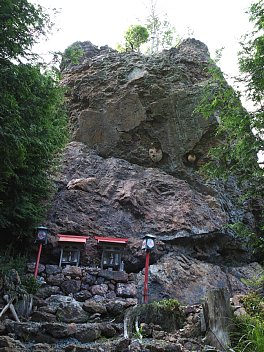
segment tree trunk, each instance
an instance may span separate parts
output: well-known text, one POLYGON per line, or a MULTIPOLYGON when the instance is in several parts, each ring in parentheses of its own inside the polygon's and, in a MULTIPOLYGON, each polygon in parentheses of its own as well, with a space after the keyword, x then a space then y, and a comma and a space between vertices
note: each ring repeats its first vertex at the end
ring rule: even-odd
POLYGON ((227 290, 223 288, 209 291, 207 296, 203 304, 203 309, 206 327, 206 342, 222 351, 229 351, 230 343, 230 333, 232 326, 233 318, 232 311, 229 299, 230 298, 227 290))

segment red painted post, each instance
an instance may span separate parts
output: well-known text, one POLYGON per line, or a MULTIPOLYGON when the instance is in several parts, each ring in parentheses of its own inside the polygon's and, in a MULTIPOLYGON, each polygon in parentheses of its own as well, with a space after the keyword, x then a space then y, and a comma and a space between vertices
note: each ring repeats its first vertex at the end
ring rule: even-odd
POLYGON ((150 253, 147 249, 146 251, 146 255, 145 268, 144 287, 144 291, 143 295, 144 299, 144 303, 148 303, 148 279, 149 263, 150 253))
POLYGON ((34 275, 35 279, 37 277, 39 264, 41 252, 42 250, 42 243, 39 244, 38 256, 37 254, 37 259, 35 267, 34 275))

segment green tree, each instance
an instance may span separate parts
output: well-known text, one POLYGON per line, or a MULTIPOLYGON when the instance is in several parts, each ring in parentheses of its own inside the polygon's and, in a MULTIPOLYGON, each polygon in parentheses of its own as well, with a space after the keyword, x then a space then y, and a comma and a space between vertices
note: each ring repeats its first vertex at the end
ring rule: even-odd
POLYGON ((205 166, 204 171, 211 177, 216 177, 225 178, 231 175, 235 175, 244 192, 243 198, 251 198, 252 206, 258 215, 258 229, 257 233, 252 235, 250 239, 253 247, 263 253, 264 244, 263 225, 263 213, 264 181, 263 183, 264 170, 261 166, 257 156, 259 153, 264 151, 264 102, 263 98, 264 90, 264 4, 263 0, 258 0, 249 8, 250 18, 254 25, 254 30, 250 33, 246 35, 242 43, 241 51, 238 56, 239 60, 241 74, 238 80, 245 88, 245 95, 247 99, 252 101, 254 105, 253 112, 248 112, 242 108, 240 102, 241 92, 228 86, 219 68, 213 62, 210 66, 210 79, 204 93, 199 106, 198 111, 208 118, 213 115, 217 117, 219 124, 217 131, 217 135, 223 142, 210 150, 210 162, 205 166))
POLYGON ((149 35, 147 28, 141 25, 131 25, 128 29, 125 34, 126 47, 133 51, 136 50, 137 50, 139 53, 141 44, 146 43, 148 39, 149 35))
POLYGON ((43 68, 35 62, 18 63, 21 57, 31 58, 33 54, 30 49, 40 34, 45 34, 50 24, 47 16, 40 7, 35 7, 25 0, 2 0, 0 7, 1 24, 0 45, 0 152, 1 156, 0 177, 0 231, 1 241, 5 238, 9 240, 23 238, 32 232, 32 227, 42 217, 44 201, 50 190, 49 174, 56 152, 65 144, 67 127, 66 116, 63 106, 63 92, 51 71, 43 72, 43 68))
POLYGON ((252 33, 247 34, 241 43, 242 49, 239 54, 239 61, 241 73, 244 74, 243 79, 247 89, 246 91, 247 97, 252 100, 257 108, 257 112, 254 117, 253 126, 262 131, 263 133, 264 121, 263 115, 264 93, 264 38, 264 0, 259 0, 250 6, 249 10, 250 20, 254 25, 254 29, 252 33), (254 125, 255 120, 261 122, 261 124, 254 125), (260 116, 259 113, 263 113, 260 116))
POLYGON ((177 35, 175 27, 171 25, 167 17, 167 14, 162 14, 158 12, 157 7, 157 0, 149 0, 149 6, 146 7, 149 13, 145 21, 145 25, 131 25, 125 34, 125 44, 121 43, 117 43, 116 50, 119 52, 132 51, 136 50, 139 51, 141 44, 146 43, 144 50, 147 54, 151 54, 157 52, 161 50, 166 49, 177 46, 181 41, 180 37, 177 35))
POLYGON ((20 57, 28 57, 32 55, 31 49, 34 43, 36 43, 38 39, 41 35, 46 35, 51 28, 52 24, 49 15, 45 12, 41 6, 31 4, 31 3, 26 0, 1 0, 0 5, 0 59, 6 59, 8 60, 20 57))
POLYGON ((235 174, 240 182, 245 185, 250 194, 262 197, 264 195, 263 170, 257 161, 257 154, 264 150, 264 141, 263 137, 264 129, 264 102, 263 98, 264 90, 264 37, 263 33, 264 25, 264 4, 263 0, 259 0, 250 7, 250 20, 254 22, 255 26, 255 30, 251 33, 247 35, 243 42, 241 51, 239 54, 239 59, 241 74, 238 80, 244 84, 246 98, 252 101, 254 105, 254 111, 249 113, 241 107, 239 100, 241 96, 241 92, 227 85, 223 75, 214 63, 209 67, 211 77, 208 87, 205 91, 199 106, 198 110, 207 118, 213 115, 218 117, 219 124, 217 134, 222 135, 224 139, 222 145, 211 150, 211 161, 206 167, 209 172, 212 176, 226 177, 231 174, 235 174))
POLYGON ((168 49, 179 44, 180 40, 178 36, 176 35, 176 31, 175 27, 171 25, 167 18, 167 14, 162 15, 158 13, 157 6, 157 0, 150 0, 149 13, 147 20, 146 26, 150 34, 150 53, 157 52, 161 49, 168 49))

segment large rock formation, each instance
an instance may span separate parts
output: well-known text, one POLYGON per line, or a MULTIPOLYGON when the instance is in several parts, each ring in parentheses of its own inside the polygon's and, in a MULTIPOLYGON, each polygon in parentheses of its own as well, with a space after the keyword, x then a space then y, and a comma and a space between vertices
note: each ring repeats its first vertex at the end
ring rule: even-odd
MULTIPOLYGON (((151 272, 152 287, 157 287, 157 298, 173 296, 185 302, 196 303, 204 294, 208 288, 228 286, 231 291, 246 291, 246 286, 239 280, 244 276, 250 277, 253 272, 258 270, 258 265, 246 267, 250 260, 250 256, 228 228, 226 224, 241 221, 254 228, 255 221, 248 204, 239 207, 236 202, 241 192, 232 178, 226 184, 216 181, 208 184, 198 175, 197 170, 206 160, 209 148, 219 142, 214 134, 218 116, 213 116, 207 121, 194 111, 203 88, 208 82, 209 53, 205 45, 193 39, 187 39, 179 47, 149 57, 138 53, 119 53, 107 47, 99 49, 88 42, 82 44, 85 54, 80 65, 68 65, 63 72, 63 83, 68 89, 67 95, 72 138, 63 155, 61 169, 56 177, 57 190, 48 217, 48 224, 54 235, 58 232, 129 238, 129 246, 125 261, 125 269, 129 272, 140 272, 144 266, 144 253, 140 249, 140 240, 145 233, 156 234, 158 242, 157 251, 151 256, 151 272), (183 283, 184 271, 186 279, 180 290, 173 290, 179 279, 183 283), (183 254, 187 260, 183 269, 179 259, 183 254), (244 267, 236 271, 235 266, 244 267)), ((89 264, 94 253, 88 251, 84 263, 89 264)), ((137 277, 141 283, 141 272, 137 277)))
POLYGON ((206 69, 208 64, 209 54, 206 46, 198 41, 190 39, 182 43, 178 49, 174 48, 166 52, 153 56, 146 56, 136 53, 120 54, 104 47, 101 51, 96 51, 92 45, 84 44, 84 50, 88 50, 88 58, 79 66, 70 66, 68 70, 64 70, 64 84, 71 88, 69 98, 71 120, 74 140, 85 143, 89 147, 94 148, 103 157, 113 156, 127 160, 135 164, 163 169, 170 172, 180 172, 185 164, 193 165, 205 156, 209 146, 215 141, 207 135, 212 130, 214 119, 207 121, 193 111, 201 93, 201 88, 207 81, 208 75, 206 69), (188 160, 189 153, 195 153, 196 161, 188 160))

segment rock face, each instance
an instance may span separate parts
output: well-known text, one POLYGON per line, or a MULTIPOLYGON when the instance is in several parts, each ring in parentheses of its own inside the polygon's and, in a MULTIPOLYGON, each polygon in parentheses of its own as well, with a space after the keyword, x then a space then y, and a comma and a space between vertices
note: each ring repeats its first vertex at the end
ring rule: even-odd
POLYGON ((136 164, 151 167, 157 167, 172 172, 179 172, 188 161, 189 152, 195 153, 196 162, 204 157, 211 142, 208 138, 208 134, 213 128, 215 119, 207 121, 193 111, 201 92, 201 88, 206 82, 207 76, 205 68, 208 64, 209 55, 207 47, 202 43, 191 38, 181 44, 178 49, 174 48, 157 56, 144 56, 136 53, 122 54, 112 51, 106 52, 105 47, 101 52, 84 42, 83 47, 89 57, 79 66, 64 70, 64 84, 71 88, 70 98, 70 117, 72 124, 73 139, 96 149, 99 155, 106 157, 113 156, 124 159, 136 164))
MULTIPOLYGON (((157 264, 150 266, 150 278, 149 283, 150 297, 154 300, 158 300, 171 298, 175 298, 184 303, 194 304, 199 302, 201 297, 205 297, 208 291, 217 288, 228 288, 229 293, 233 295, 245 293, 249 290, 245 283, 241 282, 241 278, 246 279, 254 277, 256 272, 261 272, 261 267, 258 263, 253 263, 239 267, 233 268, 222 265, 220 266, 181 255, 182 256, 176 256, 171 253, 162 258, 162 260, 157 264)), ((138 285, 143 291, 143 284, 144 278, 141 272, 138 276, 138 285)))
MULTIPOLYGON (((204 86, 208 84, 207 68, 209 63, 209 55, 206 45, 193 39, 187 39, 179 47, 151 56, 134 53, 119 53, 107 47, 97 48, 89 42, 81 43, 86 52, 79 65, 65 67, 63 74, 63 84, 68 87, 67 96, 72 139, 64 151, 61 168, 56 177, 57 190, 48 217, 48 225, 53 235, 57 233, 81 234, 129 238, 128 249, 124 262, 126 271, 137 273, 140 284, 145 254, 140 248, 142 235, 149 233, 157 236, 157 250, 151 256, 150 276, 153 276, 152 288, 156 287, 157 298, 173 296, 185 302, 197 303, 208 288, 227 286, 231 290, 244 292, 247 288, 240 281, 242 275, 234 268, 250 263, 250 256, 226 225, 240 221, 254 228, 255 221, 248 204, 239 207, 236 202, 241 193, 232 178, 224 184, 217 181, 207 184, 196 171, 206 161, 209 148, 219 142, 214 133, 218 121, 215 115, 207 121, 194 111, 204 86), (178 257, 185 255, 190 264, 183 268, 178 257), (173 291, 179 280, 181 289, 173 291)), ((74 281, 61 284, 61 275, 55 273, 51 279, 54 284, 60 286, 65 294, 71 291, 78 295, 80 287, 74 281)), ((91 264, 96 257, 96 248, 90 246, 82 256, 83 264, 91 264)), ((133 288, 124 290, 122 282, 117 291, 125 297, 133 288)), ((91 294, 100 296, 104 288, 100 283, 91 294)))
POLYGON ((227 215, 222 209, 220 204, 214 196, 201 193, 190 187, 187 181, 176 178, 156 168, 146 168, 131 164, 127 161, 115 158, 104 159, 81 143, 71 142, 64 153, 64 165, 60 180, 60 190, 56 204, 55 211, 52 215, 56 223, 50 224, 58 231, 65 230, 78 233, 110 234, 122 237, 142 237, 143 233, 153 232, 166 240, 211 233, 220 230, 227 221, 227 215))

